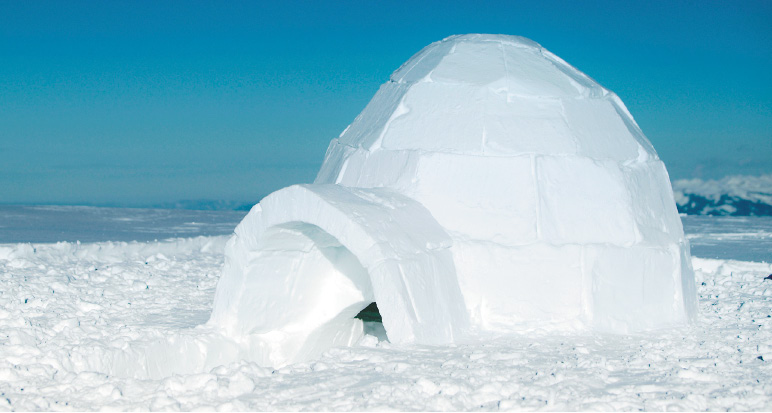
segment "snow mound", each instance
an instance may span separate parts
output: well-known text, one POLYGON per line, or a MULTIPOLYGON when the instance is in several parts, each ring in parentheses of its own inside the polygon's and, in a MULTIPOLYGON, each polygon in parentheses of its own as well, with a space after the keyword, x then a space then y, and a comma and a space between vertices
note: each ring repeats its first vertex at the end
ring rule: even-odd
POLYGON ((315 184, 285 188, 267 197, 247 215, 226 247, 226 260, 210 324, 254 348, 252 358, 262 364, 277 366, 313 357, 331 346, 352 344, 362 337, 362 322, 352 317, 371 302, 377 302, 388 337, 394 343, 452 343, 464 335, 530 329, 589 329, 624 332, 684 324, 696 315, 696 295, 688 248, 664 164, 618 97, 531 40, 513 36, 472 34, 453 36, 427 46, 397 70, 356 119, 338 138, 332 140, 315 184))
POLYGON ((692 215, 723 215, 746 216, 763 216, 772 215, 772 175, 763 175, 759 176, 730 176, 717 180, 683 179, 674 181, 673 186, 675 197, 680 212, 692 215))

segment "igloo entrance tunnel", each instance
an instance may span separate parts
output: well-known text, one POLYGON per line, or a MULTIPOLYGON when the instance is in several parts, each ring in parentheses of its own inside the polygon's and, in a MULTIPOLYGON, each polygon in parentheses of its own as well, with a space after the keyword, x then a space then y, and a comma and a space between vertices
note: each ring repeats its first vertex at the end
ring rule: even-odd
POLYGON ((587 328, 618 333, 686 324, 696 313, 696 297, 688 247, 674 202, 666 168, 619 98, 538 44, 522 37, 476 34, 450 37, 427 46, 393 73, 354 122, 330 145, 315 183, 284 188, 261 200, 238 226, 226 249, 226 260, 210 322, 247 345, 252 358, 265 365, 277 366, 313 357, 332 346, 353 344, 363 336, 362 321, 353 317, 372 302, 377 302, 389 340, 396 343, 444 344, 481 332, 509 332, 536 327, 560 329, 587 328))

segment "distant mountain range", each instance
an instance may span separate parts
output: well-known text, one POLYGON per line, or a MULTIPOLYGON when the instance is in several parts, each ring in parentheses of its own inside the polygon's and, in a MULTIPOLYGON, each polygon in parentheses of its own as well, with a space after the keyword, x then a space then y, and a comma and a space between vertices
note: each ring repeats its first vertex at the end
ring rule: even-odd
POLYGON ((677 180, 672 183, 675 198, 679 212, 691 215, 751 216, 772 216, 772 174, 759 176, 731 176, 718 180, 685 179, 677 180))

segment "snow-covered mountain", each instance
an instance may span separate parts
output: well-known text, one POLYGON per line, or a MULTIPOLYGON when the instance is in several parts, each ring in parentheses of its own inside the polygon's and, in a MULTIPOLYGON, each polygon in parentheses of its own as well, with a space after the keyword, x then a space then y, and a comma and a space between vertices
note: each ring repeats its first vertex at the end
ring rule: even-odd
POLYGON ((730 176, 717 180, 685 179, 677 180, 672 183, 675 197, 679 212, 691 215, 721 215, 744 216, 772 216, 772 174, 757 176, 730 176))

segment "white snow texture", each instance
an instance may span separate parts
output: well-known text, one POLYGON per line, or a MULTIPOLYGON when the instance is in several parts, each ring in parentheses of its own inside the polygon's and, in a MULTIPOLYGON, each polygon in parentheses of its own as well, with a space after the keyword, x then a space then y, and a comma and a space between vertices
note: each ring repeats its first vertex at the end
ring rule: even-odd
POLYGON ((377 301, 391 343, 450 344, 465 336, 509 332, 532 328, 628 332, 684 324, 695 318, 696 294, 690 256, 664 164, 618 97, 531 40, 513 36, 476 34, 450 37, 427 46, 398 69, 339 138, 332 140, 315 184, 291 186, 268 196, 247 215, 226 247, 224 267, 209 324, 248 347, 249 357, 262 365, 278 367, 317 356, 330 347, 353 344, 363 336, 361 321, 353 317, 370 302, 377 301))

